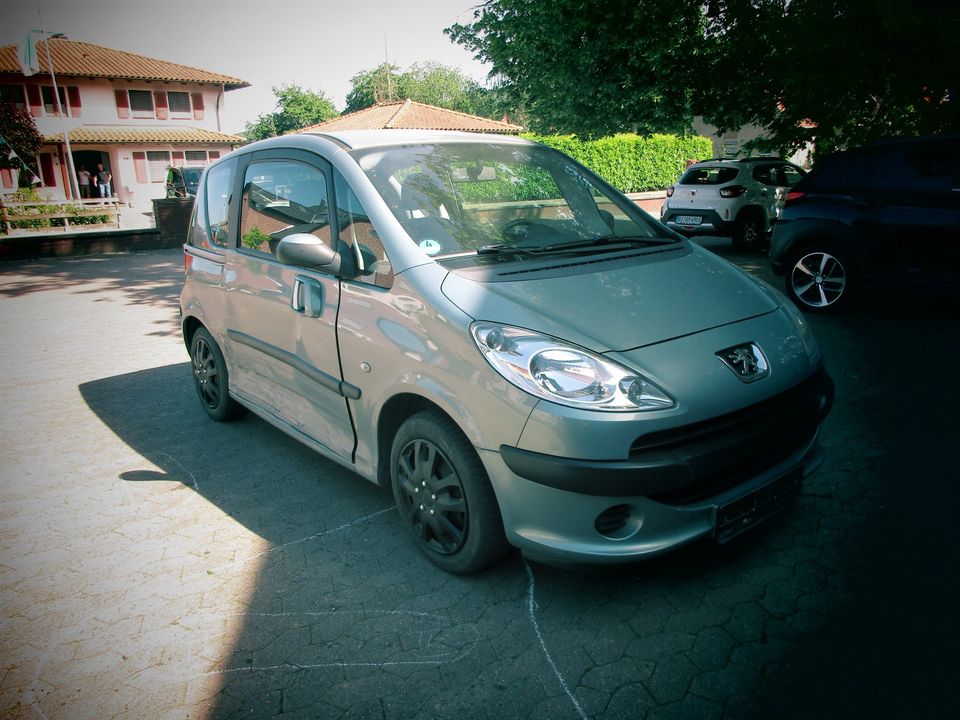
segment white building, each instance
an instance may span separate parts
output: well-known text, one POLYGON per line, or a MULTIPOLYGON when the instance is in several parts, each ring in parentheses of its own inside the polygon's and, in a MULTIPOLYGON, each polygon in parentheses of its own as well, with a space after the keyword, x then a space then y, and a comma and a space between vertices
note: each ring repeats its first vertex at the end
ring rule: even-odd
MULTIPOLYGON (((31 76, 24 76, 17 59, 17 46, 0 46, 0 103, 12 102, 29 111, 46 142, 39 157, 27 159, 42 180, 42 193, 53 198, 71 198, 75 195, 70 182, 63 131, 68 133, 74 167, 95 173, 99 162, 113 175, 113 191, 124 204, 143 204, 165 195, 165 171, 168 166, 204 165, 246 141, 241 137, 221 132, 220 113, 226 92, 250 85, 238 78, 64 38, 53 38, 49 43, 63 115, 58 114, 43 40, 37 46, 41 71, 31 76)), ((5 195, 16 190, 16 171, 0 170, 0 188, 5 195)))

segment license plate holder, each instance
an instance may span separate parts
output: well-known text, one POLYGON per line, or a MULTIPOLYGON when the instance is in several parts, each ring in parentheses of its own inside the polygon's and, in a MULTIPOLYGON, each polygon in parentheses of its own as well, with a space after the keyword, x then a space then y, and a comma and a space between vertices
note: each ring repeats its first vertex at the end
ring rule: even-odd
POLYGON ((715 529, 714 534, 718 542, 724 543, 787 507, 798 499, 801 492, 803 480, 802 468, 798 468, 771 482, 757 489, 745 496, 717 508, 715 518, 715 529))
POLYGON ((690 226, 700 225, 702 222, 702 216, 679 215, 674 218, 674 222, 681 225, 692 225, 690 226))

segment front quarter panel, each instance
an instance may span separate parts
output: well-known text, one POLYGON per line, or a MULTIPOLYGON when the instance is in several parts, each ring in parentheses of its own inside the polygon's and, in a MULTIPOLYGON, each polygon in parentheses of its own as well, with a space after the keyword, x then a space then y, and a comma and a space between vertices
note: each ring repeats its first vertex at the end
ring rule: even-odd
POLYGON ((377 430, 382 410, 397 395, 414 395, 435 404, 454 420, 475 447, 496 449, 502 444, 515 445, 536 400, 503 380, 485 361, 468 332, 472 318, 455 307, 439 290, 445 271, 432 262, 397 275, 390 291, 358 283, 344 283, 339 321, 339 342, 343 379, 361 389, 360 399, 351 402, 357 437, 356 470, 374 480, 380 454, 391 452, 389 447, 378 447, 377 430))

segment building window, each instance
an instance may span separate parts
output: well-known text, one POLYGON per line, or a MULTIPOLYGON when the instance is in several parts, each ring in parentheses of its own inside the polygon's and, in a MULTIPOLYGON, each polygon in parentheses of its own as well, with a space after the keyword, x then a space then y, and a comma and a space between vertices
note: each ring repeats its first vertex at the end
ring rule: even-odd
POLYGON ((170 153, 167 151, 147 151, 147 161, 149 172, 150 182, 162 182, 165 180, 167 167, 171 164, 170 159, 170 153))
MULTIPOLYGON (((47 115, 57 115, 57 105, 55 100, 52 86, 41 86, 41 93, 44 110, 47 115)), ((58 87, 58 93, 60 101, 60 107, 66 113, 67 107, 65 87, 58 87)))
POLYGON ((22 85, 0 85, 0 103, 11 103, 22 109, 26 110, 26 96, 22 85))
POLYGON ((153 95, 151 91, 139 90, 129 90, 129 103, 134 116, 138 116, 142 117, 147 116, 154 117, 154 112, 153 95))
POLYGON ((168 104, 171 115, 179 115, 188 116, 192 115, 192 108, 190 100, 190 94, 186 92, 167 92, 168 104))
POLYGON ((187 165, 205 165, 207 161, 207 155, 206 151, 185 151, 185 160, 187 165))

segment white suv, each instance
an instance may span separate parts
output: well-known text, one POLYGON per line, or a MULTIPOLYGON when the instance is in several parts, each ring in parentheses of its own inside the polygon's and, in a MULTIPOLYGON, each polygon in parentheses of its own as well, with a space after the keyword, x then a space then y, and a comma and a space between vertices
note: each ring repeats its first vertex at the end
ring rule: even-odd
POLYGON ((677 183, 667 189, 667 197, 661 209, 661 221, 674 230, 684 235, 715 235, 732 237, 735 246, 761 249, 784 203, 787 191, 805 175, 804 169, 778 158, 764 157, 753 157, 734 160, 710 159, 693 164, 686 170, 677 183))

